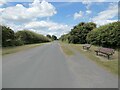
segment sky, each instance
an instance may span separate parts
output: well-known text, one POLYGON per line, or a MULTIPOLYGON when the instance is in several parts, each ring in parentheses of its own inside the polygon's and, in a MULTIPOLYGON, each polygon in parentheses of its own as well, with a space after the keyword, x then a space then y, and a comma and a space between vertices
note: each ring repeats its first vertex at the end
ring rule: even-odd
POLYGON ((11 28, 16 32, 20 30, 25 30, 23 29, 30 30, 41 34, 48 35, 46 34, 55 35, 58 37, 69 32, 73 27, 81 22, 93 22, 97 24, 97 26, 99 26, 114 22, 118 20, 118 3, 116 2, 105 2, 105 0, 97 0, 100 2, 92 2, 89 0, 83 0, 80 2, 57 2, 50 2, 43 0, 36 0, 29 2, 20 1, 14 2, 7 2, 4 0, 0 0, 0 17, 1 19, 0 24, 5 25, 11 28))

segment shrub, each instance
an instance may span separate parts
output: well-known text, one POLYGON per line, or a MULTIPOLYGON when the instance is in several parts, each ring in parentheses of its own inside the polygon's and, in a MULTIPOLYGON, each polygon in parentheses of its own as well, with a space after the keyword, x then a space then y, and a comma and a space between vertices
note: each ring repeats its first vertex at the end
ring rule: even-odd
MULTIPOLYGON (((1 26, 0 24, 0 28, 2 29, 2 45, 3 47, 14 46, 19 46, 25 44, 41 43, 45 42, 49 42, 51 40, 46 37, 40 34, 38 34, 34 32, 27 30, 19 31, 16 33, 14 33, 14 31, 8 27, 4 26, 1 26)), ((0 35, 1 37, 1 33, 0 35)))
POLYGON ((28 30, 24 30, 22 31, 18 31, 16 34, 16 38, 24 42, 24 44, 28 44, 37 43, 49 42, 50 40, 46 37, 40 34, 38 34, 34 32, 28 30))
POLYGON ((2 46, 5 47, 10 46, 14 46, 14 42, 15 36, 14 35, 14 31, 8 27, 4 26, 0 26, 2 29, 2 46))
POLYGON ((14 43, 15 46, 19 46, 24 45, 24 42, 20 40, 15 40, 14 43))
POLYGON ((89 43, 93 44, 105 47, 118 48, 120 45, 120 28, 118 26, 120 23, 120 22, 113 22, 115 23, 106 24, 108 25, 100 26, 100 27, 95 29, 89 33, 88 32, 87 39, 86 39, 89 43))
POLYGON ((87 23, 81 22, 81 23, 73 27, 75 28, 71 29, 71 31, 67 34, 63 36, 59 39, 63 40, 61 41, 68 40, 69 43, 75 43, 73 44, 80 43, 82 44, 87 43, 86 38, 88 33, 95 28, 96 28, 96 24, 91 22, 87 23))

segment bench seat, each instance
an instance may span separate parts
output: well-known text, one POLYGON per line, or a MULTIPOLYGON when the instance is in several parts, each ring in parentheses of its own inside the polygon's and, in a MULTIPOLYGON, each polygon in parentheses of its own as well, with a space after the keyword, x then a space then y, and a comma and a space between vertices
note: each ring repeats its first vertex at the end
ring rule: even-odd
POLYGON ((84 46, 83 44, 83 49, 89 50, 89 49, 91 46, 91 44, 85 44, 84 46))
POLYGON ((114 54, 115 50, 110 48, 98 48, 96 51, 95 49, 96 55, 99 55, 100 53, 106 55, 107 55, 107 56, 109 60, 110 56, 114 54))

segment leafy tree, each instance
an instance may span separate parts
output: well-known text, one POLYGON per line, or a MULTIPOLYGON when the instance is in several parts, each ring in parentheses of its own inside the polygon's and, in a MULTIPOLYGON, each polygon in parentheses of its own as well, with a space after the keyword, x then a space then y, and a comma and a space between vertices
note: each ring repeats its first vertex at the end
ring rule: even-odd
POLYGON ((31 44, 36 43, 49 42, 50 40, 50 39, 40 34, 38 34, 34 32, 27 30, 17 31, 19 32, 14 33, 14 31, 8 27, 4 26, 1 25, 0 27, 2 31, 2 35, 1 33, 0 36, 2 36, 2 45, 3 47, 12 46, 19 46, 25 44, 31 44))
POLYGON ((51 35, 50 36, 49 34, 45 36, 48 37, 50 40, 52 38, 51 35))
POLYGON ((78 43, 82 43, 81 44, 87 43, 86 38, 87 34, 92 30, 95 28, 96 28, 96 24, 91 22, 87 23, 82 22, 77 25, 72 28, 74 29, 71 29, 70 33, 69 31, 69 34, 62 36, 62 41, 63 40, 65 40, 63 38, 67 38, 66 41, 67 39, 69 43, 76 43, 74 44, 78 43))
POLYGON ((3 47, 10 46, 14 46, 14 40, 15 38, 14 31, 8 27, 4 26, 0 26, 2 29, 2 45, 3 47))
POLYGON ((70 36, 70 34, 66 34, 62 35, 59 39, 59 40, 66 42, 70 41, 68 40, 70 36))
POLYGON ((48 38, 51 42, 52 40, 52 36, 48 34, 48 35, 45 36, 48 38))
POLYGON ((115 23, 106 24, 108 25, 100 26, 100 27, 95 29, 89 33, 88 33, 87 37, 87 41, 92 44, 93 44, 105 47, 118 48, 120 45, 120 28, 118 27, 120 24, 120 22, 113 22, 115 23))
POLYGON ((52 35, 52 40, 57 40, 57 37, 54 35, 52 35))

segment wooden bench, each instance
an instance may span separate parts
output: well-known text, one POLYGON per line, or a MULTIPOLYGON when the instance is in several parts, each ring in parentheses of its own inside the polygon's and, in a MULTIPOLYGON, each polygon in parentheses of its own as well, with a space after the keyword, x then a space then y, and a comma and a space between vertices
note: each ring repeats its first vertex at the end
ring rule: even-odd
POLYGON ((98 50, 95 50, 96 54, 96 55, 103 54, 107 56, 108 58, 109 59, 111 55, 113 55, 115 52, 115 50, 110 48, 98 48, 98 50))
POLYGON ((84 46, 83 44, 83 49, 89 50, 89 49, 91 46, 91 44, 85 44, 84 46))

